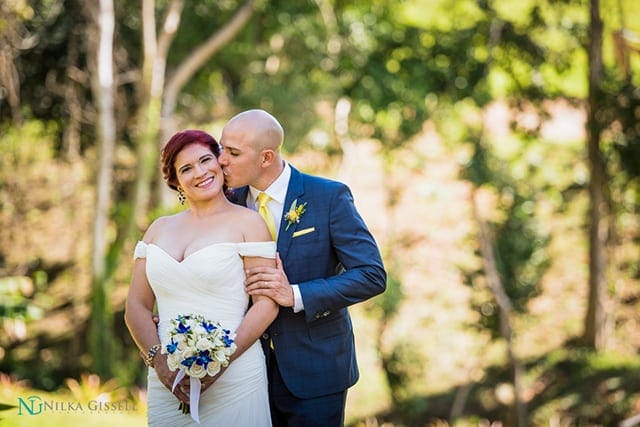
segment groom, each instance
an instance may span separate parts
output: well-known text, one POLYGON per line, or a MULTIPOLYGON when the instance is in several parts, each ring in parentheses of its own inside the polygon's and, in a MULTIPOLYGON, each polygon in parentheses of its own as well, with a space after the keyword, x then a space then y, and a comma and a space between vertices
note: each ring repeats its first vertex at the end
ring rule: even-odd
POLYGON ((254 208, 263 216, 276 241, 279 255, 276 268, 260 268, 247 271, 246 291, 252 295, 267 295, 280 303, 279 315, 262 338, 267 359, 272 419, 274 426, 343 426, 347 389, 357 381, 359 375, 356 360, 354 337, 348 307, 383 292, 386 287, 386 274, 376 242, 356 209, 350 189, 342 183, 302 173, 283 160, 280 152, 284 136, 280 123, 270 114, 262 110, 249 110, 234 116, 225 126, 220 140, 223 150, 218 160, 223 169, 226 184, 233 189, 233 195, 238 203, 254 208))

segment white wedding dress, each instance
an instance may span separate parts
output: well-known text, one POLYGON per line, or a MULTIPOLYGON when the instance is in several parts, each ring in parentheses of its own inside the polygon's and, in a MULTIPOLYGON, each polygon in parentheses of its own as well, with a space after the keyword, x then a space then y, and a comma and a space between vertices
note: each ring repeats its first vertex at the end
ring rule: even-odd
MULTIPOLYGON (((181 314, 199 314, 212 321, 219 321, 223 327, 235 331, 246 313, 249 298, 244 289, 245 276, 242 256, 254 256, 275 258, 276 247, 274 242, 220 243, 207 246, 189 255, 180 263, 161 248, 153 244, 137 243, 133 258, 146 258, 146 274, 156 298, 160 322, 158 326, 159 338, 164 342, 171 320, 181 314)), ((271 426, 265 361, 259 340, 244 353, 232 362, 216 382, 200 396, 199 417, 201 426, 232 427, 256 427, 271 426)), ((148 423, 152 426, 180 426, 197 425, 189 414, 184 414, 178 409, 179 401, 159 380, 154 369, 149 369, 147 389, 148 395, 148 423)))

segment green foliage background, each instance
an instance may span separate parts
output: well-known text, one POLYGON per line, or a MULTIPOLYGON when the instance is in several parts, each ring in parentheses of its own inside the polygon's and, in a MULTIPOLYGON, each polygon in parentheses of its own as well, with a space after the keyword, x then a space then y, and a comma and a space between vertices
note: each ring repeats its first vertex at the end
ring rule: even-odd
MULTIPOLYGON (((471 212, 473 194, 478 195, 492 235, 500 277, 513 309, 515 351, 525 366, 524 392, 531 426, 554 422, 584 425, 611 425, 640 412, 640 392, 637 383, 639 337, 640 159, 640 45, 629 42, 630 74, 626 74, 618 59, 612 35, 617 29, 640 35, 640 3, 632 0, 602 0, 604 71, 598 124, 604 129, 601 145, 607 168, 607 202, 611 208, 607 313, 612 325, 609 349, 601 353, 580 345, 588 287, 588 179, 584 115, 586 110, 590 3, 582 0, 528 0, 296 1, 254 1, 254 14, 241 32, 198 71, 180 94, 175 119, 180 127, 201 127, 218 136, 224 121, 240 110, 259 107, 273 112, 284 124, 286 156, 304 170, 348 181, 381 246, 389 274, 387 293, 353 308, 363 378, 349 394, 348 423, 355 425, 389 422, 398 425, 476 425, 485 419, 515 425, 511 368, 500 326, 500 313, 480 259, 478 231, 471 212), (349 105, 348 130, 341 134, 336 128, 338 105, 349 105), (570 132, 549 132, 563 122, 570 132)), ((99 150, 95 107, 90 85, 92 51, 87 49, 88 5, 80 0, 15 1, 0 4, 0 205, 0 376, 5 392, 0 403, 14 404, 18 396, 53 392, 66 399, 80 399, 67 379, 80 379, 89 396, 106 391, 83 373, 96 371, 95 356, 90 352, 91 240, 99 150), (12 105, 10 88, 18 88, 19 105, 12 105)), ((110 222, 104 233, 112 246, 108 255, 117 267, 109 296, 111 370, 103 382, 113 377, 121 388, 105 387, 112 397, 142 401, 145 371, 121 318, 130 272, 129 256, 135 236, 122 235, 136 178, 142 49, 140 2, 117 0, 115 48, 117 136, 110 222)), ((168 55, 167 76, 171 75, 197 45, 232 18, 239 0, 186 2, 178 32, 168 55)), ((178 206, 163 206, 157 194, 148 206, 147 221, 178 206)), ((156 1, 158 22, 170 1, 156 1)), ((9 423, 22 423, 9 404, 9 423)))

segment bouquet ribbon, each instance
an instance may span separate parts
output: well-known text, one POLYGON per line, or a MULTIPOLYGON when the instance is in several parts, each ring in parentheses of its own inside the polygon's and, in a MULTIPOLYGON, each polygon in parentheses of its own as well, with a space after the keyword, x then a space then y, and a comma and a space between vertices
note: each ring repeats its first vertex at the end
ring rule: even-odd
MULTIPOLYGON (((199 417, 199 413, 198 409, 201 390, 201 381, 197 378, 191 377, 190 380, 190 413, 193 420, 200 424, 199 417)), ((180 370, 177 374, 174 380, 172 388, 172 393, 178 384, 186 375, 184 371, 180 370)))

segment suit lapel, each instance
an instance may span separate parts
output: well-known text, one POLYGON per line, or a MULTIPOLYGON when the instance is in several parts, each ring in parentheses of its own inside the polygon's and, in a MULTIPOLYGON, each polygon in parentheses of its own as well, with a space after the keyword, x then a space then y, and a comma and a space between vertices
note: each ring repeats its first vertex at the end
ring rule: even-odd
POLYGON ((304 202, 299 199, 304 193, 304 189, 302 175, 298 170, 291 166, 291 176, 289 182, 286 196, 284 201, 282 218, 278 234, 277 249, 282 260, 286 259, 286 257, 291 241, 293 232, 294 232, 298 224, 293 224, 285 231, 287 226, 287 222, 284 218, 294 200, 298 199, 298 203, 304 202))
MULTIPOLYGON (((291 176, 289 181, 284 203, 283 208, 282 218, 278 234, 277 249, 280 254, 281 259, 285 259, 287 253, 291 242, 293 232, 297 229, 297 224, 293 224, 285 231, 288 222, 284 218, 294 200, 298 199, 298 203, 303 203, 304 201, 299 199, 304 193, 303 176, 301 172, 291 166, 291 176)), ((228 199, 234 203, 246 207, 246 202, 249 190, 249 186, 245 186, 228 191, 232 194, 227 194, 228 199)))
POLYGON ((235 189, 231 189, 227 190, 226 195, 228 200, 235 204, 247 207, 246 206, 246 201, 249 189, 248 185, 243 187, 240 187, 235 189))

